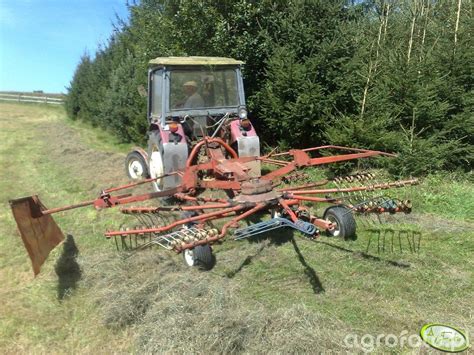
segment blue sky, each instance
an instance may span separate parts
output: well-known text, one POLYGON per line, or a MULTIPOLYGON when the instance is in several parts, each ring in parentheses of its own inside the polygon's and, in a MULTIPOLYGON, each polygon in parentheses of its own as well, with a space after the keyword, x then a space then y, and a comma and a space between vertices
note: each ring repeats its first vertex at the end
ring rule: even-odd
POLYGON ((85 49, 92 55, 100 43, 104 43, 112 32, 116 13, 123 19, 127 18, 126 0, 0 0, 0 91, 8 90, 25 91, 41 90, 53 93, 66 92, 66 87, 70 82, 76 66, 85 49))

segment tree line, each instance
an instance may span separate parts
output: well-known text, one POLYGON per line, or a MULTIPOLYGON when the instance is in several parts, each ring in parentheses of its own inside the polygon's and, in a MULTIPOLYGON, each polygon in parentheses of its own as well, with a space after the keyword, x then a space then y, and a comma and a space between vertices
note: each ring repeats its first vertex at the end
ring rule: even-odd
POLYGON ((147 129, 146 101, 137 88, 146 83, 148 61, 156 57, 194 55, 231 57, 245 61, 244 78, 248 106, 252 120, 265 144, 282 148, 334 144, 396 152, 401 155, 387 166, 398 175, 414 174, 419 175, 441 170, 471 170, 474 153, 474 74, 474 37, 473 5, 471 0, 298 0, 223 0, 219 1, 193 0, 143 0, 128 4, 129 20, 116 19, 114 33, 92 54, 86 53, 81 57, 68 90, 66 108, 69 116, 105 128, 125 141, 144 143, 147 129))

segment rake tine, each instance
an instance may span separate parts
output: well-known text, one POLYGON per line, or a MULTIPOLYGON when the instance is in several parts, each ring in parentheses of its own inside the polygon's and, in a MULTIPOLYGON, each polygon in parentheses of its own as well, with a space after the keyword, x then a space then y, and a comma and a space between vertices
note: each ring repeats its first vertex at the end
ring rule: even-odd
POLYGON ((396 232, 392 231, 391 236, 391 253, 394 253, 394 241, 395 233, 396 232))
MULTIPOLYGON (((356 176, 357 186, 362 186, 365 184, 361 183, 362 176, 360 175, 358 175, 356 176)), ((364 194, 362 191, 358 191, 358 196, 359 194, 362 201, 367 200, 366 196, 364 194)))
POLYGON ((377 237, 377 252, 380 253, 380 236, 381 232, 379 231, 378 230, 377 237))
MULTIPOLYGON (((359 203, 357 195, 357 193, 351 192, 350 191, 347 195, 349 200, 352 205, 359 203)), ((347 182, 346 184, 345 182, 345 187, 349 188, 354 187, 354 184, 350 184, 353 182, 347 182)))
POLYGON ((374 214, 376 215, 371 215, 373 216, 372 220, 373 222, 373 226, 376 228, 380 228, 381 223, 382 224, 380 219, 380 215, 378 214, 374 214))
POLYGON ((361 221, 363 221, 363 225, 367 228, 373 228, 373 225, 371 221, 372 219, 372 217, 370 213, 364 213, 360 216, 362 217, 361 221))
POLYGON ((366 249, 366 253, 368 253, 371 242, 372 236, 372 232, 371 234, 370 232, 369 237, 368 243, 366 249))
POLYGON ((367 219, 365 214, 359 214, 360 219, 359 217, 358 222, 358 223, 364 227, 365 229, 367 226, 367 219))
POLYGON ((417 252, 418 254, 420 250, 421 240, 422 235, 421 232, 416 232, 418 236, 418 247, 417 252))
POLYGON ((132 214, 132 216, 136 219, 138 223, 143 223, 141 220, 140 216, 137 214, 132 214))
POLYGON ((381 225, 385 224, 382 222, 380 214, 376 214, 377 219, 380 225, 381 225))
MULTIPOLYGON (((351 205, 356 205, 357 203, 357 201, 354 201, 354 193, 348 192, 345 195, 343 192, 343 196, 348 200, 351 205)), ((345 188, 349 188, 352 186, 344 181, 342 187, 345 188)))
POLYGON ((155 223, 153 216, 150 214, 145 214, 143 217, 143 218, 148 220, 148 226, 152 227, 155 223))
POLYGON ((414 251, 412 247, 411 241, 410 240, 410 236, 408 232, 409 231, 404 232, 406 233, 406 237, 410 248, 410 252, 413 252, 414 251))
POLYGON ((394 252, 394 246, 395 230, 391 228, 387 230, 387 235, 389 232, 391 240, 390 251, 393 252, 394 252))
POLYGON ((398 233, 399 245, 400 253, 402 253, 402 246, 401 237, 401 233, 399 230, 398 233))
POLYGON ((382 241, 383 239, 382 246, 382 252, 385 253, 385 248, 386 240, 387 230, 384 229, 382 233, 382 241))
MULTIPOLYGON (((345 186, 342 180, 342 178, 338 177, 334 180, 334 183, 337 189, 343 189, 345 186)), ((348 194, 347 193, 347 197, 345 192, 340 192, 341 196, 342 199, 347 200, 351 205, 352 203, 352 201, 350 199, 348 194)))
POLYGON ((114 239, 117 251, 120 251, 117 240, 117 236, 114 236, 114 239))
POLYGON ((140 222, 142 224, 148 227, 152 224, 149 224, 146 220, 148 216, 144 215, 137 214, 137 218, 140 222))

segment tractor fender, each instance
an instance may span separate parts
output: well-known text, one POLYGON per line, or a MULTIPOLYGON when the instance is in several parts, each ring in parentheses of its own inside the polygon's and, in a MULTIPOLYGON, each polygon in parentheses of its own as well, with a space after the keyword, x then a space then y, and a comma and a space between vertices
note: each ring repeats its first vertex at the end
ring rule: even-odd
MULTIPOLYGON (((254 157, 252 156, 260 157, 260 143, 259 138, 252 124, 249 130, 243 130, 238 119, 231 122, 231 143, 233 147, 235 147, 239 157, 254 157)), ((250 168, 249 175, 252 177, 261 177, 261 161, 252 161, 244 164, 250 168)))
POLYGON ((132 152, 136 152, 142 156, 148 167, 148 154, 143 148, 139 147, 136 146, 131 149, 132 152))
MULTIPOLYGON (((159 127, 159 131, 155 130, 150 133, 150 144, 156 144, 161 152, 163 161, 163 171, 165 174, 185 169, 189 150, 185 135, 181 125, 180 124, 177 133, 172 133, 165 128, 159 127)), ((176 187, 181 184, 181 177, 177 175, 173 175, 163 178, 163 189, 168 189, 176 187)))
POLYGON ((231 140, 230 143, 233 144, 241 138, 243 138, 258 137, 258 136, 253 125, 247 130, 243 129, 240 124, 240 120, 233 120, 230 125, 231 136, 231 140))

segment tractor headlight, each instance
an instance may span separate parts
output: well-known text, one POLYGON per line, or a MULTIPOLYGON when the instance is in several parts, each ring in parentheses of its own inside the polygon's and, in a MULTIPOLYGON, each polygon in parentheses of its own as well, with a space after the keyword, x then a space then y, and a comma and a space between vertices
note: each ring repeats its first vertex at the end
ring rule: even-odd
POLYGON ((240 120, 248 119, 247 118, 247 112, 246 107, 245 109, 244 107, 239 109, 239 116, 240 120))

